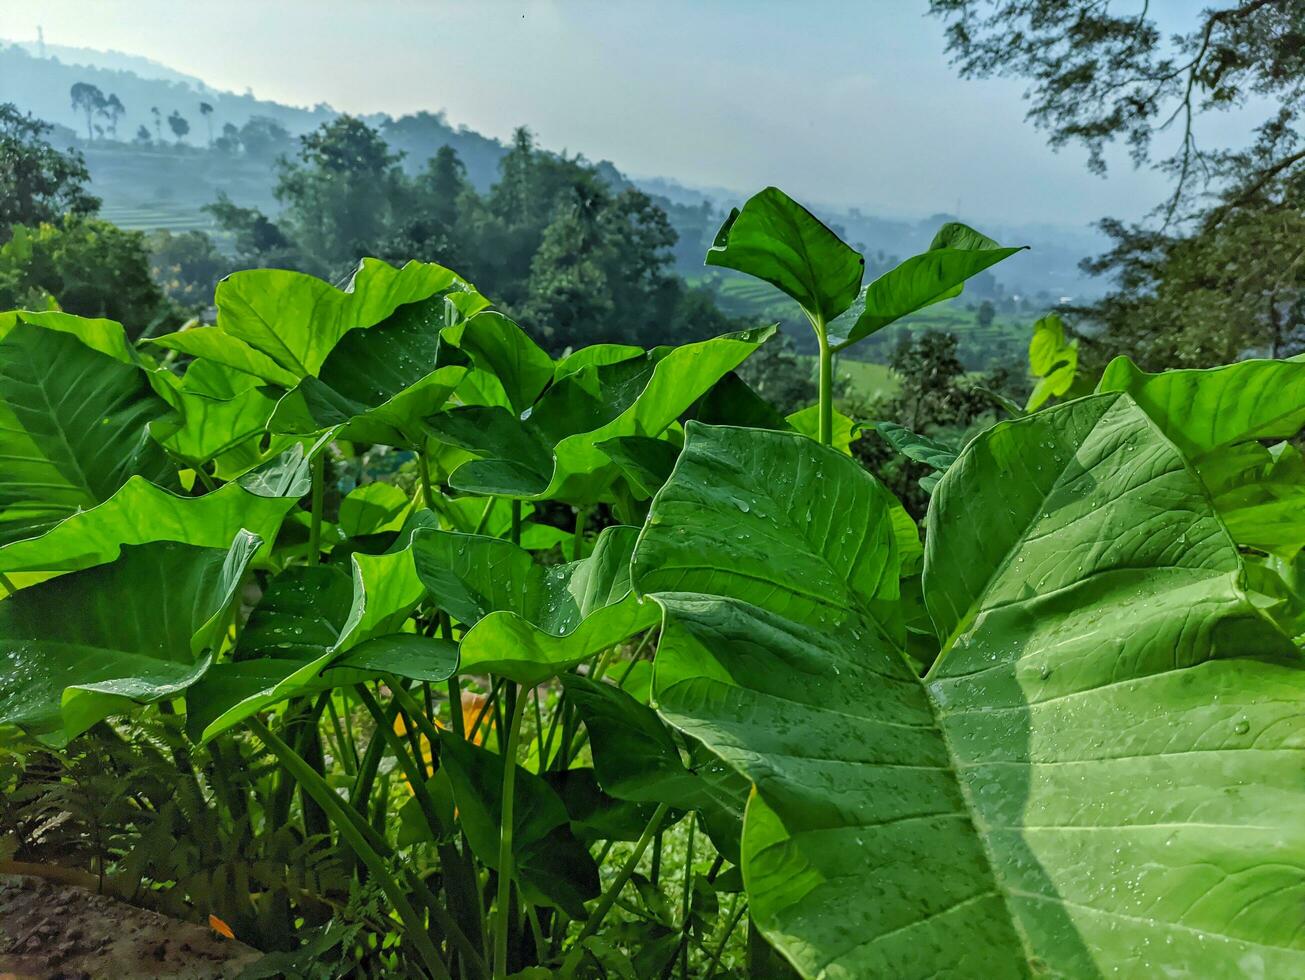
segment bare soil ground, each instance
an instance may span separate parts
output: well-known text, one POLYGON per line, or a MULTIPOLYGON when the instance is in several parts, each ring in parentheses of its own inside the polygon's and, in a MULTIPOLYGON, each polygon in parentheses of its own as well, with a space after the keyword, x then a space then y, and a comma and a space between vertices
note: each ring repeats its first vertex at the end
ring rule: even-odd
POLYGON ((78 887, 25 877, 0 876, 0 980, 75 978, 206 980, 234 977, 262 954, 239 942, 223 938, 207 927, 170 918, 78 887))

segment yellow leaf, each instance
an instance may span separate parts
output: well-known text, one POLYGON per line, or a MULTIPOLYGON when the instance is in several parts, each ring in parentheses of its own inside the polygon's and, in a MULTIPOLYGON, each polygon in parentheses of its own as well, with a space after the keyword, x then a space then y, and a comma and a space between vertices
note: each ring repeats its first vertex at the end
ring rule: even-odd
POLYGON ((227 939, 234 940, 235 938, 234 933, 228 924, 214 914, 210 914, 208 918, 208 923, 211 929, 227 939))

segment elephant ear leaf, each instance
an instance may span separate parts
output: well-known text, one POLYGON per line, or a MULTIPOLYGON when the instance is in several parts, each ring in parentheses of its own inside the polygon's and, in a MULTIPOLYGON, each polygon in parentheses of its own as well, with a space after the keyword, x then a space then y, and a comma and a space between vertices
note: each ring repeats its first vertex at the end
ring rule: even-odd
POLYGON ((123 546, 172 541, 208 548, 225 548, 240 529, 248 529, 264 541, 257 558, 261 563, 267 555, 285 516, 309 489, 309 456, 324 449, 321 443, 306 452, 299 444, 240 479, 202 496, 182 496, 154 485, 139 475, 131 478, 104 503, 73 514, 38 536, 0 545, 0 569, 18 588, 55 575, 110 562, 118 556, 123 546))
POLYGON ((955 297, 961 293, 964 281, 1027 247, 1004 247, 966 225, 953 222, 944 225, 935 236, 928 250, 905 261, 866 286, 850 309, 829 326, 829 341, 837 349, 843 349, 907 315, 930 305, 955 297))
POLYGON ((120 327, 108 321, 84 321, 61 314, 10 314, 0 322, 0 465, 0 544, 37 535, 65 518, 106 501, 133 476, 175 488, 177 477, 162 448, 148 436, 147 424, 172 413, 170 406, 153 391, 146 375, 128 349, 120 327))
POLYGON ((436 602, 469 627, 460 643, 461 669, 469 673, 490 672, 530 687, 569 669, 585 659, 653 624, 657 609, 638 600, 630 590, 629 561, 638 531, 633 527, 615 526, 602 531, 590 556, 567 564, 547 567, 537 564, 528 551, 500 539, 425 529, 415 532, 412 546, 418 575, 436 602))
POLYGON ((1254 359, 1214 369, 1173 371, 1157 374, 1145 373, 1124 357, 1113 359, 1102 376, 1098 391, 1127 391, 1152 420, 1194 463, 1234 539, 1240 544, 1290 559, 1305 542, 1305 475, 1298 453, 1289 445, 1266 449, 1260 440, 1294 438, 1305 425, 1305 361, 1254 359))
POLYGON ((439 411, 465 374, 470 361, 463 353, 440 339, 445 319, 445 297, 438 295, 399 307, 382 322, 366 330, 347 332, 325 359, 317 376, 308 376, 281 399, 268 425, 274 432, 311 433, 338 426, 338 438, 418 449, 424 444, 423 416, 439 411))
POLYGON ((444 336, 470 355, 476 365, 496 380, 513 411, 519 416, 530 408, 553 380, 555 368, 552 358, 541 348, 515 323, 496 311, 487 310, 446 329, 444 336))
POLYGON ((795 300, 815 323, 830 323, 852 305, 858 294, 864 270, 864 259, 810 212, 776 187, 768 187, 748 200, 742 209, 734 209, 720 229, 706 257, 706 264, 730 268, 769 282, 795 300))
POLYGON ((610 486, 622 471, 599 445, 624 436, 656 437, 665 431, 706 392, 775 332, 773 326, 732 333, 675 348, 658 348, 645 352, 623 349, 616 360, 587 363, 556 379, 523 420, 502 406, 464 406, 426 419, 432 435, 478 456, 458 466, 449 477, 450 486, 469 493, 501 495, 523 499, 554 499, 578 505, 594 504, 610 497, 610 486))
POLYGON ((228 616, 246 568, 260 542, 256 536, 241 531, 227 551, 166 542, 124 548, 121 557, 111 563, 80 571, 25 589, 0 602, 0 648, 6 667, 0 674, 0 723, 14 724, 58 743, 68 740, 109 715, 128 709, 132 703, 145 703, 180 696, 206 672, 229 621, 228 616))
POLYGON ((753 916, 766 935, 805 976, 977 975, 1238 975, 1251 960, 1268 974, 1293 975, 1305 968, 1305 948, 1281 896, 1300 885, 1305 839, 1298 817, 1305 795, 1299 772, 1302 667, 1294 648, 1246 596, 1242 560, 1189 465, 1132 399, 1119 394, 1081 399, 994 427, 967 446, 940 482, 930 507, 924 599, 943 643, 934 667, 922 680, 908 664, 862 581, 865 568, 888 564, 884 535, 887 495, 855 463, 780 433, 691 427, 679 466, 656 499, 634 561, 636 583, 666 610, 653 694, 663 717, 713 750, 755 784, 743 832, 742 865, 753 916), (722 568, 713 563, 722 535, 760 545, 722 568), (769 510, 779 480, 823 489, 783 494, 792 515, 769 510))

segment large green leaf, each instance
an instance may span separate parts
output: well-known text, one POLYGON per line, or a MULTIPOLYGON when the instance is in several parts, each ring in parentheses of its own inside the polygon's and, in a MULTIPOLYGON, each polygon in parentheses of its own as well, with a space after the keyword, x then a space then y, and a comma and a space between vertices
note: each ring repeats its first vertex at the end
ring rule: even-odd
MULTIPOLYGON (((207 740, 238 725, 257 711, 285 700, 357 679, 347 670, 326 679, 322 676, 369 640, 400 632, 413 609, 426 597, 426 590, 416 573, 410 534, 402 535, 391 551, 376 556, 358 552, 351 555, 350 600, 343 610, 325 605, 337 595, 335 584, 328 595, 306 596, 307 582, 291 580, 291 589, 279 600, 253 652, 277 654, 215 667, 195 691, 188 721, 194 737, 207 740), (321 645, 344 613, 335 639, 324 650, 321 645), (321 619, 310 632, 310 616, 321 619), (293 591, 300 591, 302 601, 295 601, 293 591), (294 634, 296 624, 304 631, 294 634)), ((403 673, 403 666, 397 659, 389 666, 392 672, 403 673)), ((256 641, 245 636, 241 647, 251 648, 256 641)), ((395 654, 410 652, 396 648, 395 654)))
POLYGON ((893 569, 885 491, 853 462, 790 435, 692 427, 676 473, 657 498, 634 561, 639 589, 654 593, 667 614, 653 685, 661 714, 745 773, 756 786, 746 817, 742 861, 753 916, 773 943, 807 976, 1243 975, 1290 976, 1305 970, 1305 942, 1289 909, 1305 878, 1304 781, 1299 761, 1304 704, 1299 656, 1243 592, 1241 559, 1189 465, 1130 397, 1112 394, 1074 401, 988 430, 965 449, 938 487, 929 514, 925 598, 945 647, 928 676, 920 680, 881 625, 882 570, 893 569), (745 544, 727 552, 726 535, 745 544))
POLYGON ((1288 360, 1249 360, 1217 368, 1202 370, 1178 370, 1155 374, 1144 372, 1125 357, 1117 357, 1109 363, 1096 390, 1103 392, 1127 391, 1175 444, 1192 458, 1251 439, 1288 439, 1305 427, 1305 362, 1288 360))
POLYGON ((1123 357, 1111 361, 1098 386, 1099 391, 1127 391, 1160 429, 1195 463, 1218 511, 1238 543, 1290 558, 1305 540, 1305 475, 1292 452, 1276 450, 1276 458, 1260 445, 1258 440, 1293 438, 1305 425, 1305 361, 1249 360, 1219 368, 1148 374, 1123 357))
POLYGON ((245 570, 259 543, 257 537, 241 531, 227 551, 168 542, 126 548, 116 561, 33 586, 0 602, 0 647, 5 663, 0 675, 0 723, 14 724, 58 742, 71 738, 107 716, 131 705, 176 697, 203 675, 219 642, 245 570))
POLYGON ((773 326, 726 335, 672 349, 659 347, 637 357, 627 355, 612 363, 597 362, 579 367, 552 385, 523 421, 503 407, 476 406, 454 409, 429 418, 427 423, 434 436, 483 457, 462 464, 450 475, 450 485, 463 491, 531 499, 553 499, 587 506, 603 500, 620 470, 597 444, 622 436, 656 436, 666 429, 705 392, 773 333, 773 326))
POLYGON ((0 572, 7 574, 18 587, 58 574, 114 560, 124 545, 141 545, 158 541, 173 541, 208 548, 224 548, 243 527, 262 539, 258 560, 267 558, 283 519, 310 487, 307 455, 298 445, 278 459, 213 492, 196 497, 179 495, 161 488, 136 475, 102 504, 70 515, 41 534, 0 546, 0 572))
POLYGON ((797 301, 815 322, 830 323, 855 301, 864 273, 864 259, 816 217, 777 188, 769 186, 747 201, 741 211, 733 210, 717 234, 706 258, 706 264, 731 268, 767 281, 797 301))
POLYGON ((277 384, 290 385, 307 376, 316 376, 337 343, 350 331, 380 324, 399 307, 443 293, 475 292, 451 271, 435 264, 410 262, 398 270, 379 260, 364 258, 343 290, 303 273, 270 269, 245 270, 230 275, 217 285, 217 327, 185 331, 156 338, 155 344, 215 360, 277 384))
POLYGON ((1305 459, 1293 445, 1282 442, 1268 449, 1258 442, 1248 442, 1204 456, 1197 469, 1210 492, 1216 509, 1237 543, 1289 560, 1305 546, 1305 459))
POLYGON ((618 526, 603 530, 590 556, 572 563, 545 567, 535 562, 529 552, 501 539, 428 529, 415 532, 412 545, 418 575, 436 602, 468 628, 460 645, 463 672, 489 672, 532 687, 654 623, 658 614, 654 606, 638 602, 630 590, 629 561, 638 531, 634 528, 618 526))
POLYGON ((391 675, 428 682, 444 681, 457 670, 457 646, 449 641, 406 633, 396 633, 371 638, 337 657, 321 656, 311 659, 278 656, 213 664, 187 692, 187 727, 191 737, 202 742, 235 726, 256 712, 293 697, 302 697, 391 675))
POLYGON ((421 418, 440 409, 466 373, 468 357, 440 340, 445 320, 444 298, 438 296, 401 306, 380 323, 367 330, 347 332, 326 358, 317 376, 306 377, 280 401, 269 425, 274 432, 311 433, 338 426, 338 438, 419 449, 425 441, 421 418))
POLYGON ((925 307, 959 295, 966 280, 1027 247, 1003 247, 971 228, 959 223, 947 223, 939 230, 926 252, 906 260, 865 287, 847 312, 829 325, 829 340, 836 350, 845 348, 905 316, 925 307))
POLYGON ((191 362, 182 378, 160 371, 157 376, 172 386, 178 417, 151 423, 150 433, 175 456, 196 468, 212 463, 211 472, 219 479, 232 480, 285 450, 293 440, 284 436, 275 436, 265 442, 264 435, 277 400, 261 379, 211 360, 199 359, 191 362))
POLYGON ((478 367, 494 378, 502 390, 505 401, 519 416, 530 408, 554 378, 555 363, 519 326, 498 312, 487 310, 445 329, 445 337, 469 354, 478 367))
POLYGON ((126 354, 113 355, 90 345, 82 335, 113 351, 114 337, 121 339, 121 328, 109 321, 79 321, 73 317, 21 314, 22 320, 10 315, 0 326, 0 543, 33 536, 75 513, 106 501, 135 474, 155 483, 176 486, 176 475, 162 448, 148 437, 147 423, 172 413, 168 405, 153 392, 145 372, 126 354))

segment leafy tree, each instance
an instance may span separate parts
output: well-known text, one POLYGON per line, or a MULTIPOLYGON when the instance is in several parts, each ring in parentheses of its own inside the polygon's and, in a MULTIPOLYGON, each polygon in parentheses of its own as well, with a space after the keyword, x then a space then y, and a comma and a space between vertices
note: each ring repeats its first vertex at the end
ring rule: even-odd
POLYGON ((789 414, 815 403, 818 396, 814 362, 809 359, 805 361, 799 356, 792 338, 778 331, 775 336, 765 343, 737 369, 737 373, 754 391, 784 414, 789 414))
POLYGON ((217 200, 203 209, 213 216, 218 227, 233 237, 238 264, 242 267, 272 267, 297 268, 300 263, 298 252, 294 245, 276 224, 255 208, 244 208, 233 203, 225 193, 220 193, 217 200))
POLYGON ((286 207, 285 222, 288 232, 314 267, 342 275, 362 256, 377 253, 377 247, 403 213, 404 178, 398 166, 399 156, 392 153, 377 131, 362 120, 344 114, 301 138, 299 154, 294 161, 284 161, 280 166, 275 195, 286 207))
POLYGON ((168 123, 179 147, 183 138, 189 133, 190 129, 189 123, 175 108, 172 113, 168 116, 168 123))
POLYGON ((101 201, 85 191, 90 177, 82 155, 74 150, 62 153, 44 138, 53 126, 27 114, 23 114, 10 102, 0 106, 0 243, 8 241, 16 224, 33 225, 54 221, 65 214, 90 215, 98 210, 101 201))
MULTIPOLYGON (((890 365, 899 382, 897 394, 879 400, 856 413, 871 421, 891 421, 912 431, 959 445, 967 428, 994 407, 989 397, 976 389, 958 355, 958 341, 954 333, 932 330, 917 334, 903 334, 890 358, 890 365)), ((922 518, 928 504, 928 494, 917 482, 931 471, 928 467, 901 456, 881 439, 870 437, 853 444, 856 455, 890 487, 916 519, 922 518)), ((1004 387, 1008 379, 1004 374, 994 382, 1004 387)))
POLYGON ((88 141, 94 140, 93 126, 93 117, 105 106, 106 101, 102 91, 92 83, 77 82, 70 89, 71 106, 75 110, 82 111, 85 115, 88 141))
POLYGON ((144 124, 140 124, 136 132, 134 141, 139 144, 145 145, 151 143, 151 137, 148 129, 144 124))
POLYGON ((239 144, 251 158, 267 161, 271 161, 292 148, 292 141, 289 133, 282 125, 272 118, 264 116, 252 116, 239 129, 239 144))
POLYGON ((985 299, 980 303, 976 312, 976 321, 978 326, 985 329, 989 328, 993 323, 995 316, 995 307, 991 301, 985 299))
POLYGON ((152 106, 150 111, 153 116, 157 142, 162 143, 161 124, 162 126, 162 114, 157 106, 152 106))
POLYGON ((208 142, 211 147, 213 143, 212 116, 214 110, 212 104, 202 101, 199 104, 199 110, 206 123, 208 131, 208 142))
POLYGON ((174 318, 173 311, 152 278, 144 233, 119 228, 108 222, 71 212, 60 219, 34 227, 16 225, 8 242, 0 248, 0 309, 42 309, 55 305, 64 311, 90 317, 105 317, 121 322, 132 337, 148 333, 174 318))
POLYGON ((97 113, 108 121, 108 130, 116 141, 117 135, 117 127, 119 119, 125 114, 125 107, 116 94, 110 94, 99 108, 97 113))
POLYGON ((148 240, 150 268, 151 274, 167 298, 185 310, 199 310, 212 303, 217 282, 232 270, 234 263, 217 249, 212 239, 204 232, 195 230, 173 233, 167 230, 159 230, 152 233, 148 240))
POLYGON ((215 147, 222 152, 231 155, 238 153, 241 147, 240 130, 231 122, 223 124, 222 135, 214 141, 215 147))
POLYGON ((1305 7, 1296 0, 1226 0, 1201 10, 1182 32, 1167 38, 1147 7, 1088 0, 931 0, 931 11, 947 20, 948 45, 964 76, 1015 74, 1030 80, 1030 118, 1050 133, 1052 145, 1083 144, 1092 170, 1105 171, 1105 148, 1122 139, 1137 165, 1150 162, 1157 133, 1178 129, 1177 150, 1156 163, 1170 178, 1174 189, 1148 222, 1129 224, 1107 218, 1100 227, 1114 240, 1109 251, 1084 265, 1089 271, 1114 276, 1117 288, 1097 304, 1074 311, 1096 328, 1083 332, 1085 362, 1097 366, 1113 353, 1132 353, 1145 367, 1206 366, 1254 353, 1287 355, 1305 348, 1305 282, 1300 241, 1305 181, 1305 147, 1298 130, 1305 99, 1305 7), (1267 105, 1267 116, 1247 147, 1226 149, 1197 141, 1208 112, 1267 105))

